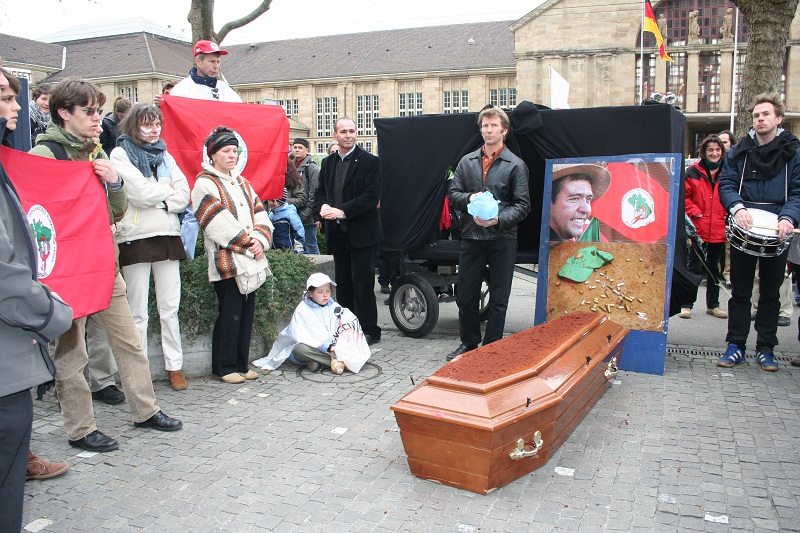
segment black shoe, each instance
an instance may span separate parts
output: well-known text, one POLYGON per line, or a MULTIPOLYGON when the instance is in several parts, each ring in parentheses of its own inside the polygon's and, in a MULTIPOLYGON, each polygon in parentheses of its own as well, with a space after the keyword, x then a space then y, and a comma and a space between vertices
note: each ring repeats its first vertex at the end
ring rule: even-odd
POLYGON ((792 323, 789 317, 779 316, 777 321, 777 325, 780 326, 788 326, 792 323))
POLYGON ((113 438, 109 437, 97 430, 95 430, 79 440, 68 440, 70 446, 83 449, 87 451, 98 452, 108 452, 118 449, 118 442, 113 438))
POLYGON ((387 284, 385 285, 381 285, 380 288, 380 292, 383 294, 390 294, 391 292, 390 286, 387 284))
POLYGON ((365 337, 368 345, 372 346, 371 345, 379 343, 381 339, 380 335, 375 335, 365 334, 365 337))
POLYGON ((92 392, 92 397, 94 400, 98 400, 109 405, 116 405, 125 401, 125 396, 123 392, 118 389, 116 385, 110 385, 96 392, 92 392))
POLYGON ((182 427, 182 422, 179 420, 168 416, 161 411, 160 411, 148 419, 142 422, 135 422, 134 427, 147 427, 162 431, 168 432, 180 430, 182 427))
POLYGON ((456 357, 464 353, 468 352, 477 348, 477 346, 470 346, 462 344, 447 356, 447 361, 450 361, 456 357))

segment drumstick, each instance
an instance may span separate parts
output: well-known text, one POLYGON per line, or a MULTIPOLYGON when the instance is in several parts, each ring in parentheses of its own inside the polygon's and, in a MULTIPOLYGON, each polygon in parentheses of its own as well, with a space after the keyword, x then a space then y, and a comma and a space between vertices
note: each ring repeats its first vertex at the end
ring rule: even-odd
MULTIPOLYGON (((755 228, 762 229, 772 230, 777 232, 779 231, 778 227, 775 227, 763 225, 752 224, 751 227, 755 228)), ((793 229, 790 233, 800 234, 800 229, 793 229)))

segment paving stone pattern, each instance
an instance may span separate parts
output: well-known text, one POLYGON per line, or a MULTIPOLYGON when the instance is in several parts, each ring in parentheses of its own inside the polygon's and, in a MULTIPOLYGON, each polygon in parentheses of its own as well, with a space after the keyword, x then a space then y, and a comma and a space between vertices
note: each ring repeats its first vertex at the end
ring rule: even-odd
POLYGON ((30 531, 63 532, 385 532, 551 532, 800 531, 800 371, 782 363, 779 373, 765 373, 752 363, 733 369, 718 369, 709 357, 668 356, 665 377, 620 372, 617 381, 545 467, 485 496, 417 479, 410 474, 395 419, 388 407, 443 364, 445 355, 458 344, 455 331, 439 332, 427 339, 409 339, 388 328, 373 357, 375 378, 361 381, 330 379, 310 381, 291 364, 244 385, 228 385, 212 379, 192 379, 188 391, 173 392, 164 381, 155 383, 160 407, 184 421, 184 430, 168 434, 133 428, 126 406, 95 405, 99 429, 119 439, 120 450, 83 459, 67 444, 55 399, 36 402, 32 449, 45 458, 70 461, 71 471, 60 479, 27 482, 24 523, 30 531), (556 467, 575 470, 572 476, 556 474, 556 467))

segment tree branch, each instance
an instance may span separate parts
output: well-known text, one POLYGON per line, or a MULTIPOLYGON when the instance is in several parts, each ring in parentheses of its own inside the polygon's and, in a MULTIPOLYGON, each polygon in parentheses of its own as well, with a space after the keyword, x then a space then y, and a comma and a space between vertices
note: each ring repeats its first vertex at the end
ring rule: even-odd
POLYGON ((252 12, 236 20, 231 21, 225 24, 215 35, 217 44, 220 44, 230 31, 241 27, 253 21, 266 12, 271 7, 272 0, 263 0, 259 6, 255 8, 252 12))

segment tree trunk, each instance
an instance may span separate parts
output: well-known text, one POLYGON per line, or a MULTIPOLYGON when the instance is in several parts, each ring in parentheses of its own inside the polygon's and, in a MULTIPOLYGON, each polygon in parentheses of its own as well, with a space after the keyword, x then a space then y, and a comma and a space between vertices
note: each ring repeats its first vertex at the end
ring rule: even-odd
POLYGON ((271 6, 272 0, 264 0, 252 11, 248 14, 240 18, 224 24, 218 33, 214 31, 214 20, 213 16, 215 0, 191 0, 191 6, 187 18, 191 26, 193 43, 199 40, 210 40, 220 44, 228 34, 232 30, 239 28, 251 22, 266 12, 271 6))
POLYGON ((215 35, 213 25, 213 13, 215 0, 191 0, 191 6, 187 19, 191 25, 192 37, 193 43, 199 40, 215 40, 215 35))
POLYGON ((752 119, 747 109, 758 94, 765 92, 779 92, 783 89, 781 79, 784 67, 787 42, 791 26, 798 4, 798 0, 733 0, 744 16, 749 28, 749 40, 746 59, 741 78, 740 94, 737 105, 735 136, 742 139, 752 125, 752 119))

